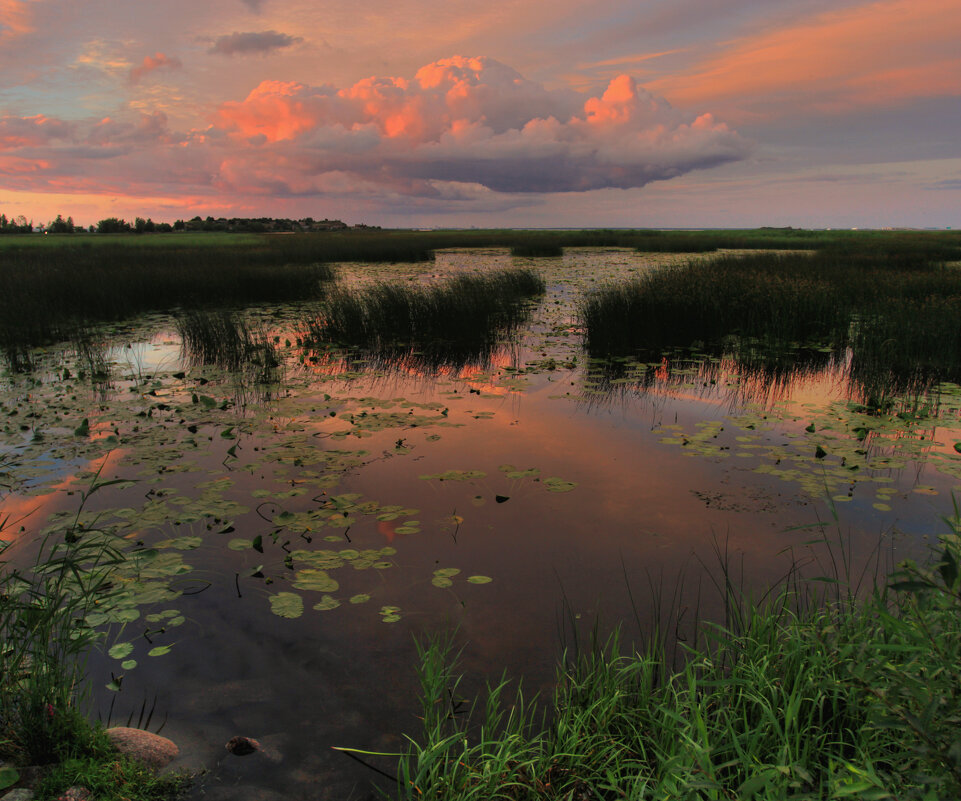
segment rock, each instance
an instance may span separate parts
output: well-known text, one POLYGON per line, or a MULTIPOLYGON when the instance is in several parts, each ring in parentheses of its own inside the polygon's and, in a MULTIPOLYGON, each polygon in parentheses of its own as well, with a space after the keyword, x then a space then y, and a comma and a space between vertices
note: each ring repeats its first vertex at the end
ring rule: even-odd
POLYGON ((225 747, 227 751, 237 756, 242 756, 250 754, 260 749, 260 744, 256 739, 240 736, 235 736, 228 741, 225 747))
POLYGON ((155 769, 159 769, 165 766, 179 754, 179 750, 175 743, 168 739, 144 730, 125 727, 114 727, 106 730, 106 734, 119 752, 137 760, 148 767, 155 769))
POLYGON ((10 791, 0 797, 0 801, 31 801, 34 797, 33 791, 25 788, 17 788, 10 791))
POLYGON ((72 786, 62 795, 58 797, 57 801, 88 801, 91 797, 91 792, 88 788, 80 786, 72 786))

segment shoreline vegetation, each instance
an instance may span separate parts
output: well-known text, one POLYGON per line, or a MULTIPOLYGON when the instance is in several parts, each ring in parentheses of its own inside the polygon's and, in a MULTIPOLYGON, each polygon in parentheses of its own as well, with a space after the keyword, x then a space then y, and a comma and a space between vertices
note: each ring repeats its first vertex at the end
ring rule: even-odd
MULTIPOLYGON (((454 278, 434 287, 382 285, 351 291, 336 287, 336 262, 428 262, 439 248, 508 247, 517 259, 558 255, 566 247, 623 247, 649 252, 708 253, 720 250, 808 251, 804 253, 721 254, 603 287, 581 299, 579 309, 587 355, 600 359, 659 358, 681 348, 707 355, 782 352, 794 360, 800 350, 852 353, 852 373, 869 408, 881 408, 893 394, 961 377, 961 243, 957 232, 832 232, 761 229, 754 231, 374 232, 367 230, 285 235, 210 233, 42 237, 20 246, 21 237, 5 237, 0 246, 0 347, 10 371, 30 370, 30 347, 83 334, 92 326, 149 311, 174 310, 185 352, 200 363, 239 369, 251 362, 266 376, 280 366, 269 339, 224 308, 269 301, 315 300, 318 314, 304 319, 306 349, 348 344, 385 361, 407 353, 435 366, 484 359, 545 287, 539 274, 522 260, 511 270, 454 278), (465 327, 481 339, 458 339, 465 327)), ((565 653, 554 699, 537 703, 500 680, 463 715, 452 636, 419 643, 423 730, 395 760, 399 798, 606 801, 622 798, 801 798, 936 799, 961 796, 961 694, 957 680, 961 654, 961 513, 957 508, 930 564, 906 563, 862 592, 846 574, 816 582, 797 575, 757 603, 739 592, 726 572, 718 582, 728 613, 723 624, 700 623, 691 643, 676 643, 657 630, 637 650, 623 649, 617 635, 565 653)), ((85 652, 102 645, 103 629, 81 625, 93 603, 110 596, 114 568, 138 556, 77 525, 56 532, 32 571, 12 571, 0 560, 0 753, 22 765, 48 760, 92 777, 121 764, 83 714, 85 652)), ((147 800, 174 796, 182 785, 151 785, 146 775, 133 787, 100 790, 97 798, 147 800)), ((40 791, 41 800, 63 791, 63 780, 40 791)), ((8 767, 0 767, 0 791, 12 784, 8 767)))
MULTIPOLYGON (((4 556, 11 543, 0 538, 0 796, 13 787, 29 787, 36 801, 61 798, 70 788, 83 787, 98 801, 171 801, 181 795, 193 779, 181 773, 158 776, 149 766, 117 750, 106 733, 106 724, 90 721, 90 689, 86 682, 86 662, 89 651, 104 642, 105 630, 90 623, 94 616, 116 606, 125 592, 116 572, 132 562, 125 541, 81 522, 84 505, 93 493, 116 482, 95 479, 83 496, 75 518, 41 540, 34 564, 27 569, 11 567, 4 556)), ((0 516, 0 537, 19 522, 0 516)))
POLYGON ((961 754, 958 747, 961 705, 957 679, 961 655, 961 543, 957 510, 931 564, 904 563, 892 575, 861 591, 842 575, 806 580, 793 571, 789 579, 756 602, 735 587, 725 566, 716 588, 725 596, 726 622, 716 625, 699 621, 691 643, 673 641, 656 629, 638 651, 623 649, 617 631, 605 642, 596 633, 590 642, 563 655, 552 699, 529 699, 504 676, 472 703, 461 699, 452 635, 436 637, 418 643, 423 728, 399 757, 396 776, 399 798, 453 801, 511 799, 751 799, 941 799, 961 797, 961 754))

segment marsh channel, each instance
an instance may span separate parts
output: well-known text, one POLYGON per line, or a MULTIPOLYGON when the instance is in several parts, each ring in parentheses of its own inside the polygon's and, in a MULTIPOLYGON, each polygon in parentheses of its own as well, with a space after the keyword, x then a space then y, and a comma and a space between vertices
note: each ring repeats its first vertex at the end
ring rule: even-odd
MULTIPOLYGON (((354 287, 381 281, 432 283, 465 272, 522 266, 538 269, 548 285, 514 335, 487 352, 451 359, 372 358, 298 345, 305 303, 249 307, 237 313, 273 347, 272 362, 229 369, 204 363, 182 346, 175 317, 155 314, 100 330, 92 345, 51 347, 36 355, 32 373, 4 375, 0 384, 0 452, 6 467, 0 514, 18 522, 3 537, 16 540, 13 559, 29 565, 41 535, 71 521, 127 540, 131 559, 118 578, 127 590, 123 603, 89 622, 108 626, 108 639, 88 662, 95 714, 114 723, 136 722, 144 705, 154 709, 152 727, 181 745, 184 766, 211 770, 194 792, 197 798, 361 799, 389 782, 332 747, 397 753, 418 725, 415 637, 455 630, 468 694, 507 673, 523 679, 526 692, 549 695, 561 651, 597 624, 605 632, 620 624, 624 642, 643 642, 656 623, 683 638, 697 618, 717 619, 723 603, 715 585, 724 564, 744 590, 759 596, 797 565, 810 576, 867 573, 925 549, 943 531, 961 468, 961 387, 940 384, 906 415, 895 403, 878 412, 853 401, 843 352, 805 369, 766 375, 723 356, 619 361, 614 371, 590 360, 583 350, 575 306, 583 291, 693 256, 570 247, 558 258, 517 258, 502 249, 443 250, 432 263, 336 266, 338 281, 354 287), (265 751, 241 759, 225 753, 224 743, 235 734, 258 738, 265 751)), ((389 773, 390 757, 370 759, 389 773)))

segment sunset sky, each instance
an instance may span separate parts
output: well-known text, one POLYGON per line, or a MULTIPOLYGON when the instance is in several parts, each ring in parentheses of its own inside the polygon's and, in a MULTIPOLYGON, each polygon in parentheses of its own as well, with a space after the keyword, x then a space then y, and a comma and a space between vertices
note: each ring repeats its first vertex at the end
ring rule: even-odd
POLYGON ((108 216, 165 220, 203 216, 326 217, 393 227, 471 226, 806 227, 961 227, 961 0, 592 0, 509 0, 471 5, 464 0, 201 0, 0 0, 0 212, 45 223, 61 212, 86 225, 108 216))

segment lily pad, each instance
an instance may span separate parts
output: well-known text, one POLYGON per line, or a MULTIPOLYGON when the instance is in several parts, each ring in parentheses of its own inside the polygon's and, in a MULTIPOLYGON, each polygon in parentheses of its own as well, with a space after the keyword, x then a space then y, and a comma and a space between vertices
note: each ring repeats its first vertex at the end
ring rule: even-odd
POLYGON ((299 618, 303 613, 303 602, 302 597, 294 593, 286 592, 282 592, 270 596, 271 611, 276 615, 281 617, 290 619, 299 618))
POLYGON ((112 659, 123 660, 134 650, 134 645, 130 642, 125 642, 121 643, 117 643, 108 650, 108 654, 112 659))

